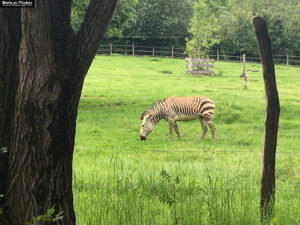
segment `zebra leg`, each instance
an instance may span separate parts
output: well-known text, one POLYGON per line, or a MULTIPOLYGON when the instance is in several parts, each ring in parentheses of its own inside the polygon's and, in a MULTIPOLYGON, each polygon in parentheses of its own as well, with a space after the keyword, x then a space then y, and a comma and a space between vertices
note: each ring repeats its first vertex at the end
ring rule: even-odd
POLYGON ((214 140, 215 136, 215 128, 213 123, 212 120, 208 120, 207 123, 207 124, 210 128, 212 133, 212 140, 214 140))
POLYGON ((174 124, 175 133, 176 132, 179 139, 181 138, 178 126, 176 122, 174 124))
POLYGON ((201 139, 204 139, 206 135, 208 129, 206 124, 206 120, 204 118, 200 118, 200 124, 201 122, 202 130, 203 130, 201 139))
POLYGON ((173 139, 172 138, 172 134, 174 126, 174 122, 173 121, 169 121, 169 140, 173 139))

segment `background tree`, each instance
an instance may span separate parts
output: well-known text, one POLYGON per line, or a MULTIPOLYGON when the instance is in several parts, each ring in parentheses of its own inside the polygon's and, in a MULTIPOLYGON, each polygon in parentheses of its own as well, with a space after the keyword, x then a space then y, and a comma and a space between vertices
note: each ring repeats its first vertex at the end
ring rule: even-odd
POLYGON ((119 38, 123 36, 125 31, 130 27, 130 23, 132 23, 137 15, 135 13, 135 8, 137 4, 137 0, 119 0, 112 18, 108 26, 107 31, 105 35, 107 37, 119 37, 119 38))
POLYGON ((74 31, 76 33, 79 31, 80 27, 85 15, 87 7, 88 7, 90 0, 72 0, 71 17, 71 24, 74 31))
MULTIPOLYGON (((124 30, 128 29, 129 25, 134 19, 136 16, 135 9, 137 2, 137 0, 119 0, 111 20, 107 28, 106 35, 108 37, 122 37, 123 35, 124 30)), ((71 21, 72 26, 75 32, 79 32, 78 31, 83 20, 85 15, 85 13, 89 4, 90 0, 72 0, 71 21)))
POLYGON ((287 51, 291 54, 298 55, 299 57, 300 53, 300 1, 298 1, 298 3, 294 5, 286 12, 287 16, 287 18, 284 22, 285 30, 285 35, 287 43, 287 51))
POLYGON ((218 20, 215 16, 212 9, 204 0, 200 0, 195 4, 194 11, 194 15, 191 21, 189 31, 193 36, 192 39, 187 41, 186 48, 190 56, 195 57, 205 57, 208 53, 208 51, 211 47, 220 42, 220 38, 216 35, 218 34, 220 28, 218 24, 218 20))
POLYGON ((205 36, 218 39, 217 43, 212 42, 206 49, 212 51, 210 54, 215 54, 217 48, 227 54, 237 55, 242 53, 251 54, 258 54, 256 46, 256 41, 252 25, 252 19, 256 16, 260 16, 264 18, 269 26, 269 31, 272 43, 273 50, 275 54, 284 54, 288 52, 293 55, 299 55, 299 37, 300 33, 299 26, 299 21, 300 2, 296 0, 274 0, 270 1, 248 0, 219 0, 215 1, 207 0, 201 0, 194 6, 194 16, 190 24, 190 30, 193 35, 193 39, 187 41, 187 50, 190 51, 189 47, 199 44, 199 37, 205 38, 205 36), (219 29, 212 31, 209 30, 209 26, 204 24, 212 24, 213 27, 219 27, 219 29), (210 15, 204 15, 208 11, 210 15), (198 6, 202 3, 202 7, 198 6))
MULTIPOLYGON (((219 40, 213 44, 211 42, 206 48, 207 53, 215 55, 217 49, 224 53, 228 54, 237 55, 245 53, 248 55, 258 55, 255 36, 253 31, 252 20, 255 16, 260 16, 264 18, 269 26, 269 31, 272 42, 273 50, 275 54, 284 54, 287 52, 291 55, 300 55, 299 49, 300 41, 299 17, 300 3, 298 0, 267 0, 263 1, 257 0, 187 0, 178 1, 174 0, 120 0, 117 6, 102 43, 107 44, 111 43, 116 44, 130 44, 163 47, 170 47, 172 46, 184 48, 189 41, 188 46, 196 44, 196 37, 200 37, 202 33, 196 34, 196 24, 204 26, 197 29, 206 34, 213 33, 210 39, 219 40), (201 13, 202 7, 198 7, 200 3, 209 10, 210 14, 204 17, 201 13), (217 31, 209 31, 209 26, 204 24, 211 23, 217 31), (192 21, 194 13, 199 10, 197 17, 192 21)), ((72 25, 75 30, 79 30, 81 22, 84 16, 89 0, 72 0, 74 4, 72 8, 72 25)))
MULTIPOLYGON (((127 44, 135 43, 136 45, 159 46, 185 46, 185 37, 188 36, 188 25, 193 14, 193 7, 195 0, 184 0, 180 1, 174 0, 137 0, 135 5, 131 4, 132 8, 126 12, 128 17, 128 11, 130 12, 129 18, 125 24, 122 20, 120 24, 124 24, 121 28, 123 36, 119 35, 115 35, 110 30, 106 33, 104 41, 107 43, 112 42, 127 44)), ((113 23, 120 13, 117 6, 116 12, 113 17, 110 26, 113 27, 113 23)))
POLYGON ((72 181, 72 158, 73 154, 77 111, 80 96, 85 76, 97 50, 99 43, 105 32, 107 25, 115 7, 116 1, 106 0, 91 0, 88 7, 82 24, 77 34, 73 32, 70 21, 71 5, 71 0, 45 0, 38 3, 36 8, 10 9, 0 7, 0 52, 1 56, 0 77, 0 149, 4 149, 6 153, 0 155, 1 180, 0 187, 2 198, 0 206, 3 210, 0 216, 0 224, 7 225, 23 225, 27 221, 31 221, 32 217, 44 214, 54 205, 56 212, 63 212, 63 220, 58 224, 75 224, 75 218, 73 206, 72 181))
POLYGON ((222 50, 228 54, 229 53, 239 55, 237 54, 244 53, 248 54, 250 53, 257 52, 256 40, 253 31, 253 27, 252 22, 253 16, 251 11, 247 10, 247 4, 240 2, 236 4, 231 5, 218 16, 218 20, 220 25, 219 35, 222 37, 219 44, 217 48, 222 51, 222 50))

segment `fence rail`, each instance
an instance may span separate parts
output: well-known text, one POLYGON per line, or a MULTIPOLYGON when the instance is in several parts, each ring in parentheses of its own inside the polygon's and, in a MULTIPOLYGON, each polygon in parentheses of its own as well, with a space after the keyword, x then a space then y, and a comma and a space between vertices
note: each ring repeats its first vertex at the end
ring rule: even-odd
MULTIPOLYGON (((184 48, 166 47, 142 46, 137 46, 133 44, 131 45, 114 45, 111 43, 108 45, 100 45, 98 49, 97 54, 111 55, 114 53, 129 55, 138 56, 148 56, 178 58, 184 58, 189 57, 184 48)), ((287 54, 280 54, 276 55, 273 55, 273 59, 275 64, 282 64, 294 66, 300 66, 300 56, 294 56, 287 54)), ((228 61, 243 62, 242 54, 236 54, 232 53, 224 54, 220 54, 220 50, 216 50, 215 54, 209 54, 208 57, 217 61, 228 61)), ((246 60, 249 62, 260 62, 260 55, 246 55, 246 60)))

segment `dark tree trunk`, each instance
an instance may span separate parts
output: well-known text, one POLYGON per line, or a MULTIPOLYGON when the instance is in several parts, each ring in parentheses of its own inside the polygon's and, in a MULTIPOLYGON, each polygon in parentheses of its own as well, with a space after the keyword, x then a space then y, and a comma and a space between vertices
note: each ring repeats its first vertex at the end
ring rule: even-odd
POLYGON ((18 65, 17 81, 15 96, 9 104, 13 104, 11 118, 11 130, 9 147, 7 181, 1 186, 5 188, 4 211, 5 223, 15 225, 23 225, 27 221, 31 221, 32 217, 43 214, 54 205, 56 212, 63 211, 63 220, 58 224, 75 224, 75 216, 73 206, 72 181, 72 162, 74 145, 77 110, 84 79, 113 11, 116 1, 104 0, 91 0, 87 13, 79 33, 75 35, 72 30, 70 23, 70 13, 71 1, 51 0, 44 0, 38 4, 37 8, 31 9, 21 9, 21 37, 19 53, 18 65))
POLYGON ((266 101, 266 109, 265 128, 264 135, 263 156, 262 169, 261 190, 260 213, 260 220, 263 225, 266 221, 271 219, 273 215, 273 206, 275 199, 275 166, 278 126, 280 112, 280 108, 277 88, 275 75, 275 71, 270 40, 267 27, 265 20, 259 17, 255 17, 253 21, 254 27, 258 42, 259 50, 261 58, 263 70, 263 75, 265 87, 266 101))
POLYGON ((0 197, 0 204, 0 208, 3 208, 5 200, 4 194, 6 190, 7 177, 8 171, 8 154, 10 145, 11 123, 14 110, 14 101, 18 79, 18 62, 19 46, 21 34, 20 11, 19 9, 6 9, 0 8, 0 57, 1 61, 0 66, 0 197))

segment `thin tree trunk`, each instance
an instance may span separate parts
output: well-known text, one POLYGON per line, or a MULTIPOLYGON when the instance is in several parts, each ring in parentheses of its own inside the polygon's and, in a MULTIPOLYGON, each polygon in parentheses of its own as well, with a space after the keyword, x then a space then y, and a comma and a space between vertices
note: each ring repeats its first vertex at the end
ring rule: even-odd
POLYGON ((273 207, 275 200, 275 168, 276 150, 278 129, 278 125, 280 110, 278 94, 275 75, 275 71, 272 53, 271 44, 266 23, 263 18, 257 17, 253 19, 253 22, 258 42, 259 49, 262 63, 263 71, 263 75, 265 87, 266 101, 266 114, 265 123, 264 140, 263 151, 262 172, 261 189, 260 212, 260 218, 262 224, 267 220, 271 219, 273 215, 273 207))
MULTIPOLYGON (((104 0, 91 0, 86 16, 78 35, 74 34, 70 24, 70 16, 71 0, 43 0, 36 8, 30 9, 26 8, 21 10, 22 32, 19 53, 16 93, 11 104, 14 112, 11 117, 11 129, 7 167, 8 171, 7 181, 1 186, 5 187, 4 214, 1 221, 11 225, 22 225, 39 215, 45 214, 47 210, 54 206, 56 213, 62 211, 64 219, 58 223, 69 225, 76 223, 73 204, 72 183, 72 164, 77 114, 78 105, 85 76, 92 61, 110 18, 113 12, 116 1, 104 0)), ((16 55, 14 60, 18 59, 16 55)))

